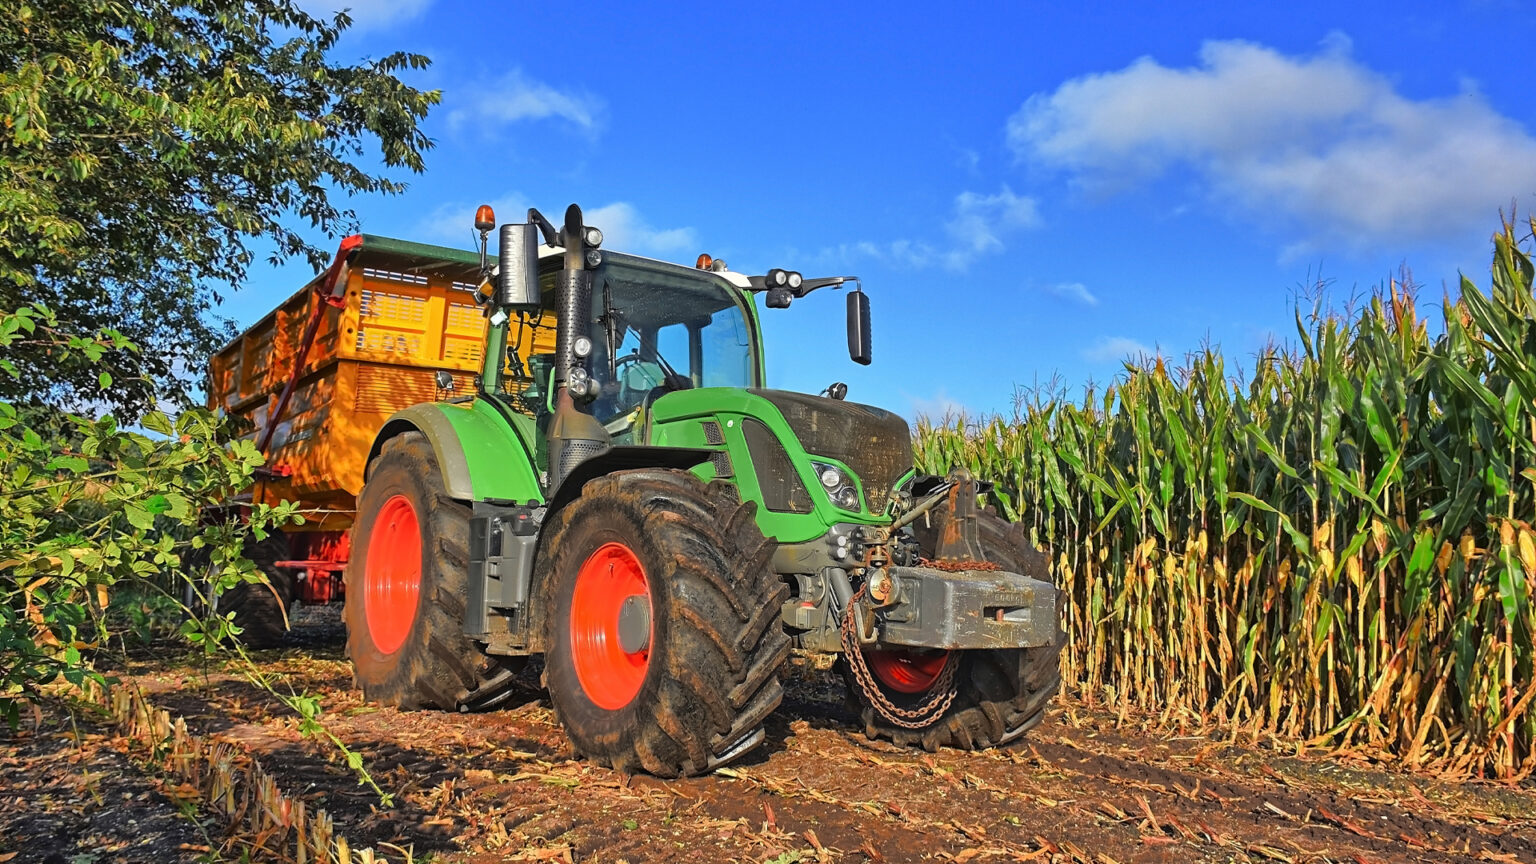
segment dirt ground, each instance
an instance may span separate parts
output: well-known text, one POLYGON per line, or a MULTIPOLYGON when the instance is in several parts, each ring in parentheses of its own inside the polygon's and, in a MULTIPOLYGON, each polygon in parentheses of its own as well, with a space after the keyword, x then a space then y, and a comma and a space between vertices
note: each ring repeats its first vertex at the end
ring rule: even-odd
POLYGON ((190 801, 139 768, 126 753, 127 743, 87 713, 58 710, 62 706, 49 706, 54 709, 24 719, 22 728, 12 733, 0 724, 0 862, 59 864, 191 864, 214 848, 193 818, 190 801))
MULTIPOLYGON (((184 717, 194 732, 224 736, 251 750, 287 793, 328 810, 354 846, 388 842, 412 848, 418 861, 729 861, 774 862, 1039 861, 1146 862, 1313 861, 1536 862, 1536 788, 1450 782, 1217 742, 1202 736, 1158 736, 1117 730, 1109 717, 1066 700, 1021 743, 1003 750, 929 754, 866 740, 843 701, 842 682, 807 656, 792 660, 785 703, 770 722, 767 743, 744 760, 707 777, 674 781, 622 775, 575 760, 530 669, 513 707, 490 713, 399 712, 362 704, 333 628, 312 632, 303 647, 263 655, 264 669, 322 697, 329 728, 363 756, 380 785, 395 792, 398 806, 386 809, 325 744, 301 738, 292 717, 240 677, 172 659, 143 664, 133 675, 156 704, 184 717)), ((66 835, 87 852, 92 835, 102 844, 124 843, 124 820, 142 820, 165 833, 166 862, 207 849, 194 822, 176 816, 177 804, 98 735, 101 746, 82 748, 60 717, 49 717, 39 730, 0 740, 0 860, 43 860, 66 835), (82 806, 35 815, 40 770, 54 773, 50 795, 82 806)), ((136 860, 127 846, 99 860, 136 860)), ((65 849, 60 861, 95 861, 65 849)))

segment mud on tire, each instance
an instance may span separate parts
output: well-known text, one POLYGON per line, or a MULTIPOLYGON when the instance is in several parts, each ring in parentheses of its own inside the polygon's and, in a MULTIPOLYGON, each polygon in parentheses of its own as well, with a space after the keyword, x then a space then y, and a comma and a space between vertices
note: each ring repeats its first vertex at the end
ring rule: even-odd
MULTIPOLYGON (((742 504, 733 486, 721 483, 705 484, 687 472, 664 470, 622 471, 587 482, 579 499, 561 511, 549 532, 550 557, 541 557, 537 578, 545 616, 545 679, 554 708, 576 749, 590 759, 622 771, 645 771, 663 778, 702 773, 746 751, 761 740, 763 720, 783 699, 778 674, 791 645, 779 622, 788 587, 769 568, 773 546, 756 527, 754 503, 742 504), (620 656, 615 668, 592 658, 606 626, 573 604, 582 580, 602 578, 607 557, 641 572, 642 589, 631 572, 628 591, 643 591, 649 603, 651 631, 641 665, 640 649, 620 656), (624 669, 623 662, 633 662, 640 671, 624 669), (610 670, 618 685, 602 677, 610 670)), ((583 599, 603 596, 583 588, 583 599)))
POLYGON ((484 653, 475 642, 462 634, 467 592, 470 507, 448 496, 431 447, 422 433, 411 431, 388 440, 369 469, 352 535, 352 555, 345 570, 346 598, 344 614, 355 681, 369 701, 409 709, 427 708, 460 709, 491 707, 512 688, 514 668, 484 653), (415 519, 417 544, 410 543, 409 522, 415 519), (414 576, 417 591, 406 590, 414 576))
MULTIPOLYGON (((839 663, 869 739, 884 738, 903 745, 918 745, 931 752, 945 746, 963 749, 980 749, 1011 743, 1040 722, 1060 685, 1059 655, 1064 637, 1058 630, 1054 644, 1032 648, 961 652, 956 679, 958 694, 948 711, 932 725, 916 730, 900 728, 887 722, 868 702, 841 657, 839 663)), ((978 539, 988 560, 1010 571, 1051 583, 1047 558, 1030 544, 1022 524, 1009 522, 990 512, 977 513, 978 539)), ((919 520, 916 532, 923 553, 931 555, 942 527, 942 510, 929 520, 919 520)), ((881 687, 886 696, 898 705, 913 698, 881 687)), ((1064 597, 1058 593, 1057 614, 1059 620, 1064 597)))

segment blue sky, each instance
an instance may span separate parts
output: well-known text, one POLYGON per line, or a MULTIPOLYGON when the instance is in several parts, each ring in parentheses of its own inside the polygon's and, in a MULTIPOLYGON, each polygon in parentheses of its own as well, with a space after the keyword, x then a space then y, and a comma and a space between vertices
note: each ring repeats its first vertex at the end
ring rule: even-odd
MULTIPOLYGON (((1432 305, 1462 271, 1483 286, 1499 208, 1536 206, 1536 99, 1525 60, 1536 31, 1536 4, 1506 2, 1238 4, 925 3, 583 4, 581 21, 566 23, 532 5, 440 0, 354 0, 355 25, 338 50, 355 58, 411 49, 435 60, 411 82, 444 92, 425 129, 437 144, 406 196, 354 201, 364 231, 469 248, 474 205, 490 201, 506 221, 532 205, 553 216, 574 200, 609 237, 604 246, 686 263, 706 251, 746 273, 784 266, 811 275, 861 275, 873 302, 875 364, 863 369, 847 361, 841 296, 823 291, 764 316, 771 386, 813 391, 843 379, 852 398, 913 415, 962 408, 974 414, 1010 410, 1014 388, 1058 378, 1071 391, 1115 376, 1126 354, 1158 350, 1174 358, 1210 339, 1243 366, 1271 334, 1291 334, 1295 291, 1321 274, 1341 301, 1409 266, 1432 305)), ((257 270, 224 309, 243 327, 309 278, 301 263, 257 270)), ((312 12, 335 11, 344 0, 303 0, 312 12)))

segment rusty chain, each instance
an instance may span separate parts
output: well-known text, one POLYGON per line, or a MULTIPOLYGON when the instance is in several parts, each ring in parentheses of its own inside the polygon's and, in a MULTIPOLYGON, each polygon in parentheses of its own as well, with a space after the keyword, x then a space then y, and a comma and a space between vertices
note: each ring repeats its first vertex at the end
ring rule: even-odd
POLYGON ((950 652, 928 700, 912 709, 902 709, 888 699, 874 680, 868 668, 856 635, 853 610, 867 592, 867 586, 862 586, 845 607, 841 625, 841 636, 845 657, 861 690, 878 713, 889 722, 902 728, 916 730, 930 725, 941 717, 949 708, 959 692, 954 680, 960 663, 958 652, 950 652))

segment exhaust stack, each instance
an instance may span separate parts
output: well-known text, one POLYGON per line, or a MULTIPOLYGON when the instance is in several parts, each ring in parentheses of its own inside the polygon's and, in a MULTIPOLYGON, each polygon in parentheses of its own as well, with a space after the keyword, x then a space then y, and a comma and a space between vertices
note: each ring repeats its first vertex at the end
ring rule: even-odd
POLYGON ((555 490, 580 463, 611 448, 611 439, 607 431, 585 408, 587 397, 597 384, 591 378, 587 357, 577 355, 576 342, 578 337, 590 338, 589 330, 592 319, 592 275, 589 269, 601 263, 600 253, 586 248, 586 231, 579 206, 572 204, 567 210, 560 238, 565 249, 564 262, 556 287, 557 330, 554 413, 548 430, 549 488, 555 490))

